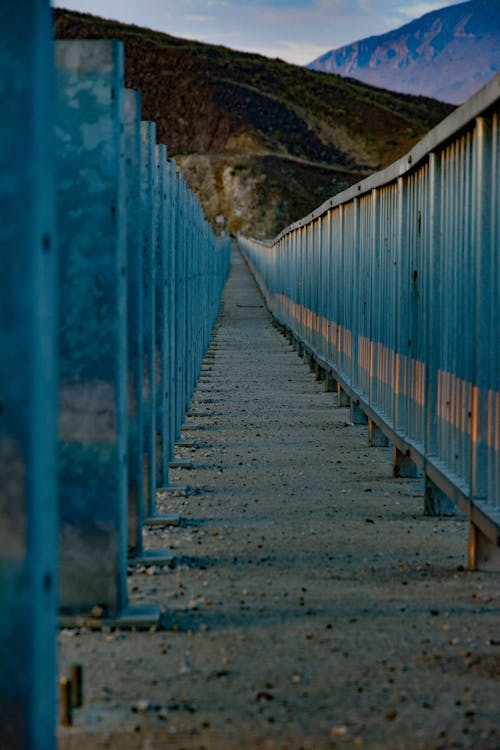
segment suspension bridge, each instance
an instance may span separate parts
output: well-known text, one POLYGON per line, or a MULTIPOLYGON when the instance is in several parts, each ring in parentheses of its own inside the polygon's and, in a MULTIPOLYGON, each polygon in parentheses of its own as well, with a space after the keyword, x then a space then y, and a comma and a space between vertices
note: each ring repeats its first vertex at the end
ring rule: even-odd
POLYGON ((123 45, 115 40, 51 42, 50 6, 33 1, 0 8, 2 47, 0 74, 5 93, 0 125, 2 220, 2 396, 0 444, 0 748, 52 750, 58 741, 61 748, 130 747, 251 748, 394 747, 499 747, 494 683, 498 675, 498 572, 500 568, 499 198, 500 80, 498 76, 395 164, 340 194, 268 242, 215 235, 163 144, 156 144, 155 123, 141 121, 140 92, 124 89, 123 45), (85 701, 79 706, 82 666, 85 701))

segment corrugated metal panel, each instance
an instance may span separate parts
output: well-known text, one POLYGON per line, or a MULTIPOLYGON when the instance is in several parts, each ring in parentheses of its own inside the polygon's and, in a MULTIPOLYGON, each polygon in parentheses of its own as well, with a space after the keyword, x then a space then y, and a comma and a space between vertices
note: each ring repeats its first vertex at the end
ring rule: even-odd
POLYGON ((498 527, 500 506, 500 338, 499 315, 500 288, 499 229, 500 75, 436 128, 406 156, 387 169, 326 202, 312 214, 283 231, 271 245, 240 237, 240 246, 257 272, 264 292, 273 289, 268 299, 272 311, 304 344, 383 425, 410 447, 422 467, 433 464, 450 494, 450 486, 488 516, 498 527))

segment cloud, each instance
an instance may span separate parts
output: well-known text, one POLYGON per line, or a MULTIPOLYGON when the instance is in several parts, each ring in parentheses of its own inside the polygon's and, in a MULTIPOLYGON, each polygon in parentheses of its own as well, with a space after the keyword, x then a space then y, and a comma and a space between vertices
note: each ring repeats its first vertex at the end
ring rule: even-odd
POLYGON ((408 23, 408 18, 402 18, 401 15, 396 15, 390 16, 386 15, 388 16, 384 16, 384 22, 388 29, 396 29, 404 24, 408 23))
POLYGON ((53 4, 156 29, 176 36, 204 41, 284 59, 297 64, 304 64, 332 49, 343 46, 365 37, 385 33, 427 12, 462 0, 143 0, 74 0, 53 0, 53 4))
POLYGON ((425 14, 443 7, 449 4, 438 0, 418 0, 417 2, 413 2, 409 5, 396 7, 395 10, 410 18, 417 18, 425 14))
POLYGON ((259 53, 269 57, 275 58, 277 57, 290 63, 298 65, 305 65, 325 53, 326 49, 324 44, 302 43, 294 41, 281 40, 268 48, 250 49, 245 50, 259 53))
POLYGON ((277 56, 300 65, 308 64, 310 62, 325 53, 325 48, 324 44, 305 43, 286 41, 281 42, 282 48, 282 53, 277 56))
MULTIPOLYGON (((298 8, 306 10, 313 7, 315 4, 315 0, 250 0, 244 4, 247 8, 251 8, 252 6, 274 8, 285 10, 285 11, 291 8, 298 8)), ((241 2, 238 0, 232 0, 233 7, 241 9, 241 2)))
POLYGON ((204 23, 209 22, 213 20, 213 16, 203 15, 189 14, 185 16, 185 20, 188 22, 199 23, 204 23))

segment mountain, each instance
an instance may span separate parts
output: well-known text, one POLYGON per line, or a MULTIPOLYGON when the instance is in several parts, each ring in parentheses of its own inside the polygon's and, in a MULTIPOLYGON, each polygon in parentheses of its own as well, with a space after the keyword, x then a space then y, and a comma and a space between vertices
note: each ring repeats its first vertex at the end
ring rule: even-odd
POLYGON ((458 104, 464 102, 500 70, 500 0, 471 0, 425 14, 420 18, 386 34, 370 37, 328 52, 310 63, 307 67, 314 70, 348 76, 372 85, 395 91, 428 96, 447 102, 458 104))
POLYGON ((431 128, 449 113, 453 107, 430 99, 394 94, 335 76, 329 76, 281 61, 179 38, 142 28, 58 8, 54 14, 56 38, 119 38, 125 42, 126 86, 143 90, 143 118, 157 122, 158 141, 167 144, 169 155, 175 157, 211 221, 221 214, 228 218, 228 229, 262 237, 273 236, 331 196, 405 153, 431 128))

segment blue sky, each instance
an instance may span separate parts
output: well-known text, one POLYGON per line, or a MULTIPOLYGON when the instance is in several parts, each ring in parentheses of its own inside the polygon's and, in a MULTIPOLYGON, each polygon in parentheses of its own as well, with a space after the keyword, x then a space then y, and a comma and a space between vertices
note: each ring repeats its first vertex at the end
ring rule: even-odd
POLYGON ((278 57, 295 64, 304 64, 329 50, 371 35, 384 33, 428 12, 464 0, 151 0, 54 0, 53 5, 91 13, 105 17, 145 26, 177 36, 225 45, 240 50, 257 52, 272 57, 278 57))

